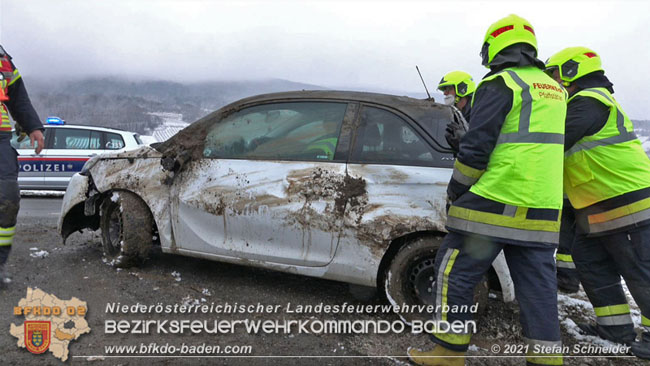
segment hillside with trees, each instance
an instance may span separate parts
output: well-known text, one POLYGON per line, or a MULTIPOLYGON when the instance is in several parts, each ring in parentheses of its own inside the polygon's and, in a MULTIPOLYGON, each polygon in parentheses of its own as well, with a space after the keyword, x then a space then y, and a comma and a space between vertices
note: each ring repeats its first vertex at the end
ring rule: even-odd
POLYGON ((146 134, 161 123, 161 118, 150 114, 156 112, 165 112, 182 114, 184 122, 190 123, 221 107, 244 97, 265 93, 307 89, 325 89, 319 86, 292 82, 284 80, 248 81, 220 81, 186 84, 167 81, 132 81, 113 78, 89 79, 66 82, 62 84, 31 79, 27 84, 31 99, 39 115, 43 120, 48 116, 57 116, 72 124, 93 125, 124 129, 146 134))

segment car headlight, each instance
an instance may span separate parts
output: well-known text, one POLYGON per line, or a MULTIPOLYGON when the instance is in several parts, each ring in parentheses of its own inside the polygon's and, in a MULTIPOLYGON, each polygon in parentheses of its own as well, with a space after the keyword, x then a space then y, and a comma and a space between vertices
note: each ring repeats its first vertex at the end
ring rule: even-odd
POLYGON ((89 174, 89 170, 93 168, 100 159, 100 155, 96 155, 92 157, 85 163, 80 172, 81 175, 88 176, 89 174))

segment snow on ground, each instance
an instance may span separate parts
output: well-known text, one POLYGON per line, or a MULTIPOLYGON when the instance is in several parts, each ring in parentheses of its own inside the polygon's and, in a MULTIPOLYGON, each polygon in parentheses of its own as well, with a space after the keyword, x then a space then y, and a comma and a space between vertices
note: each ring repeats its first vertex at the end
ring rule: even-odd
POLYGON ((627 298, 630 305, 630 310, 633 321, 638 325, 641 324, 641 315, 640 310, 634 299, 633 299, 631 294, 629 290, 624 281, 622 281, 622 286, 627 298))
POLYGON ((650 137, 644 136, 638 136, 642 144, 644 150, 644 152, 645 150, 649 157, 650 155, 650 137))
POLYGON ((21 190, 21 196, 30 197, 62 197, 65 193, 65 191, 45 190, 21 190))
POLYGON ((480 351, 485 350, 473 344, 470 344, 468 348, 469 351, 477 352, 480 351))
POLYGON ((30 248, 31 253, 30 254, 31 257, 36 258, 44 258, 48 256, 49 254, 49 252, 45 250, 38 250, 38 248, 30 248))
POLYGON ((144 145, 150 145, 153 143, 158 142, 154 136, 140 135, 140 138, 144 145))
POLYGON ((162 124, 153 131, 151 136, 141 136, 143 139, 143 143, 146 139, 148 141, 153 139, 153 142, 162 142, 170 138, 175 135, 175 134, 189 125, 189 123, 184 122, 182 119, 182 114, 175 113, 161 112, 152 112, 148 114, 159 117, 163 120, 162 124))
POLYGON ((183 279, 181 279, 181 274, 179 272, 175 271, 174 270, 171 274, 173 278, 174 276, 175 281, 179 282, 183 279))
MULTIPOLYGON (((580 343, 589 344, 595 344, 607 347, 615 347, 615 343, 596 337, 583 334, 573 319, 576 319, 576 315, 586 316, 592 323, 595 322, 595 316, 592 305, 581 286, 579 293, 568 295, 562 293, 558 293, 559 318, 561 319, 561 325, 565 328, 567 333, 573 338, 580 343)), ((622 285, 630 306, 632 318, 636 326, 640 326, 641 322, 641 316, 639 308, 633 299, 624 281, 620 281, 622 285)))
POLYGON ((199 305, 199 304, 207 302, 207 300, 206 299, 202 297, 199 299, 192 297, 194 296, 188 295, 184 297, 183 296, 182 301, 184 306, 186 306, 199 305))
POLYGON ((187 307, 194 305, 199 305, 200 303, 200 301, 198 299, 194 298, 190 295, 186 295, 188 296, 183 297, 182 302, 183 305, 187 307))

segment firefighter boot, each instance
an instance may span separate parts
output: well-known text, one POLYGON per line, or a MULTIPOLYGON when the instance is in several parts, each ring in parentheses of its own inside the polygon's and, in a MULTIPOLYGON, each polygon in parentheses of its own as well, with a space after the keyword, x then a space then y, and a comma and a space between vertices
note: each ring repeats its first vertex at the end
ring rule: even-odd
POLYGON ((633 342, 631 345, 631 350, 634 355, 639 358, 643 359, 650 360, 650 332, 644 332, 641 337, 641 340, 637 342, 633 342))
POLYGON ((636 340, 636 335, 632 327, 631 329, 627 326, 610 326, 606 327, 597 325, 599 324, 578 323, 577 325, 583 333, 592 336, 596 336, 613 342, 627 345, 631 345, 636 340))
POLYGON ((411 362, 418 365, 433 366, 465 366, 465 352, 458 352, 450 350, 439 345, 435 345, 433 349, 424 351, 416 348, 409 347, 407 353, 411 362))

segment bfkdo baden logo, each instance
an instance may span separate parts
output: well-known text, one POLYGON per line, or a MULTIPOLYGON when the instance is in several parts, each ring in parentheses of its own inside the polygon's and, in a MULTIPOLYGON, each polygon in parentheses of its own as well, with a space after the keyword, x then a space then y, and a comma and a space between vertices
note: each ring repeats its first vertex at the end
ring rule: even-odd
POLYGON ((55 357, 67 361, 69 353, 68 346, 71 341, 78 339, 82 334, 91 332, 85 317, 87 310, 87 303, 74 297, 69 300, 62 300, 39 289, 28 288, 26 297, 19 301, 18 306, 14 306, 13 316, 23 316, 25 320, 22 325, 11 324, 10 333, 17 338, 17 347, 24 348, 34 354, 42 354, 48 351, 55 357))
POLYGON ((35 354, 40 354, 46 351, 50 347, 51 327, 51 321, 25 321, 24 324, 25 345, 28 351, 35 354))

